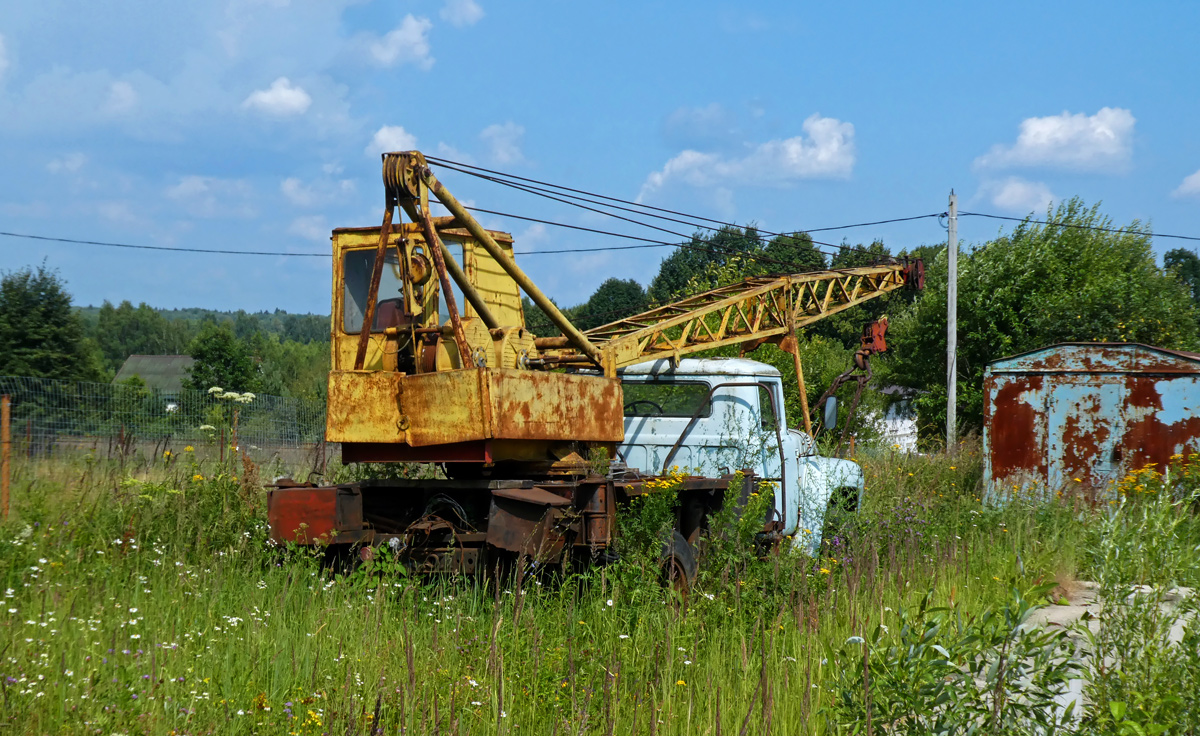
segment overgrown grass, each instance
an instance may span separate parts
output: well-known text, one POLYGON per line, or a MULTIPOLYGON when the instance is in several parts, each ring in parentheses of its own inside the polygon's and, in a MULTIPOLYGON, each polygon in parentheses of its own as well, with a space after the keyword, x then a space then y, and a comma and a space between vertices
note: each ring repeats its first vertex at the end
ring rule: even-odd
MULTIPOLYGON (((1015 640, 1014 625, 1005 616, 1046 601, 1048 588, 1101 570, 1104 539, 1129 547, 1137 541, 1137 500, 1095 512, 1068 499, 991 508, 982 504, 978 450, 967 448, 955 458, 888 455, 861 459, 868 472, 867 501, 819 558, 788 551, 759 560, 746 542, 753 529, 730 515, 701 547, 701 574, 685 605, 659 581, 653 557, 663 509, 650 505, 628 523, 622 563, 560 576, 533 574, 497 586, 488 581, 411 578, 384 559, 340 575, 322 569, 317 554, 267 545, 262 495, 251 467, 192 463, 186 456, 141 470, 136 478, 97 462, 25 470, 15 490, 17 514, 0 532, 0 675, 4 703, 0 720, 11 733, 607 733, 866 733, 858 703, 892 703, 871 715, 876 734, 912 723, 925 664, 912 677, 863 683, 863 665, 894 667, 888 651, 908 651, 934 615, 994 637, 980 652, 1015 640), (1121 531, 1099 525, 1113 518, 1121 531)), ((1191 513, 1175 507, 1178 544, 1200 541, 1191 513)), ((1175 580, 1186 582, 1197 574, 1178 561, 1175 580)), ((990 703, 982 691, 971 702, 990 703)))

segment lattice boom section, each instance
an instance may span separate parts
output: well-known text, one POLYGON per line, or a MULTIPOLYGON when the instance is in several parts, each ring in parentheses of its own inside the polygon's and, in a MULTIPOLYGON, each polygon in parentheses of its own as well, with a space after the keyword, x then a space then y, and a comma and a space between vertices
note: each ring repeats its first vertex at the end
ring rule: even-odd
MULTIPOLYGON (((905 266, 898 264, 885 265, 775 277, 757 277, 708 291, 638 315, 590 330, 585 333, 594 344, 614 356, 616 368, 659 357, 678 356, 720 346, 784 335, 791 331, 905 286, 905 266)), ((558 355, 572 355, 572 350, 563 350, 558 355)))

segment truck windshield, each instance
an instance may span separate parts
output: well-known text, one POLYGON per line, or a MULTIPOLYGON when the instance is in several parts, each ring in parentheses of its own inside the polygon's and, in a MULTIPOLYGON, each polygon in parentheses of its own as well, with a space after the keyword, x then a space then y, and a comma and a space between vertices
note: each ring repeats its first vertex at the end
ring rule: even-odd
POLYGON ((622 385, 624 396, 624 416, 629 417, 690 417, 694 416, 707 417, 711 415, 710 387, 707 383, 699 382, 657 381, 624 381, 622 385))
MULTIPOLYGON (((343 328, 345 332, 353 334, 361 331, 375 256, 375 249, 349 250, 344 256, 343 328)), ((401 312, 403 303, 403 285, 399 278, 399 257, 395 247, 389 247, 385 256, 385 263, 379 287, 373 328, 372 332, 381 332, 393 323, 401 312)))

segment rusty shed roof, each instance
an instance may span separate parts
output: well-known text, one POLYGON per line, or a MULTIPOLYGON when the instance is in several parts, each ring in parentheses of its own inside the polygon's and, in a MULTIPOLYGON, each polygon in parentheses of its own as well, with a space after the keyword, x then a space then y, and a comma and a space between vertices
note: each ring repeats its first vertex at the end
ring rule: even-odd
POLYGON ((987 371, 991 374, 1014 373, 1181 373, 1200 374, 1200 354, 1167 349, 1139 343, 1114 343, 1072 342, 1058 344, 1000 359, 988 365, 987 371))

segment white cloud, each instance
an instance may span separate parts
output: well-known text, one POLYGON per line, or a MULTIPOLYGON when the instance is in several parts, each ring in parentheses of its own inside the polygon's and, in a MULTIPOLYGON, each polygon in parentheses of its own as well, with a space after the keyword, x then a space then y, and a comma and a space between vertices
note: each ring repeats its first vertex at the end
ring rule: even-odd
POLYGON ((253 109, 266 114, 278 116, 288 116, 302 114, 309 108, 312 102, 311 96, 301 87, 293 85, 287 77, 278 77, 268 89, 255 91, 248 96, 243 103, 242 107, 253 109))
POLYGON ((1189 196, 1200 197, 1200 169, 1196 172, 1184 178, 1180 185, 1171 193, 1175 197, 1187 197, 1189 196))
POLYGON ((257 213, 248 202, 253 193, 251 187, 244 181, 189 175, 181 178, 178 184, 170 187, 165 192, 167 197, 181 203, 191 216, 210 218, 235 217, 254 217, 257 213))
POLYGON ((367 37, 367 49, 372 59, 377 63, 384 66, 411 63, 424 70, 429 70, 434 63, 428 38, 428 34, 433 24, 426 18, 407 14, 399 26, 378 40, 367 37))
POLYGON ((436 149, 438 157, 465 164, 475 164, 474 158, 469 154, 443 142, 439 142, 436 149))
POLYGON ((136 91, 128 81, 115 81, 110 86, 108 96, 104 106, 104 111, 113 114, 120 114, 128 112, 134 108, 138 101, 138 96, 136 91))
POLYGON ((312 216, 302 216, 295 219, 288 227, 288 233, 310 240, 318 242, 329 242, 331 231, 324 217, 319 215, 312 216))
POLYGON ((369 155, 376 155, 386 152, 413 150, 417 148, 417 139, 401 126, 388 126, 384 125, 375 133, 371 142, 365 149, 365 153, 369 155))
POLYGON ((1063 113, 1056 116, 1028 118, 1021 122, 1017 141, 1011 146, 997 145, 974 162, 976 166, 986 168, 1038 167, 1055 167, 1095 171, 1121 170, 1128 165, 1132 152, 1132 139, 1136 120, 1128 109, 1104 107, 1093 115, 1063 113))
POLYGON ((280 187, 281 193, 294 205, 301 207, 310 207, 325 204, 337 198, 340 194, 351 193, 356 189, 353 180, 345 179, 339 181, 319 180, 310 184, 306 184, 296 177, 289 177, 282 181, 280 187))
POLYGON ((1047 185, 1041 182, 1032 182, 1016 177, 1009 177, 1003 180, 984 182, 979 193, 988 199, 995 206, 1008 211, 1024 214, 1034 211, 1045 211, 1055 198, 1047 185))
POLYGON ((88 157, 84 153, 75 152, 61 156, 50 161, 47 165, 47 170, 53 173, 75 173, 79 171, 87 161, 88 157))
POLYGON ((662 170, 651 173, 643 186, 638 200, 676 181, 695 187, 710 187, 718 185, 786 186, 802 179, 850 177, 856 158, 853 124, 814 114, 804 121, 802 127, 805 135, 769 141, 755 146, 743 156, 729 156, 692 150, 685 150, 667 162, 662 170))
POLYGON ((0 33, 0 82, 2 82, 6 72, 10 65, 8 57, 5 37, 0 33))
POLYGON ((525 159, 520 147, 522 137, 525 131, 523 127, 510 121, 503 124, 494 124, 487 127, 480 134, 480 138, 489 146, 489 156, 493 163, 503 165, 522 163, 525 159))
POLYGON ((479 21, 484 16, 484 12, 480 5, 473 0, 446 0, 440 12, 440 17, 456 27, 462 27, 472 25, 479 21))

